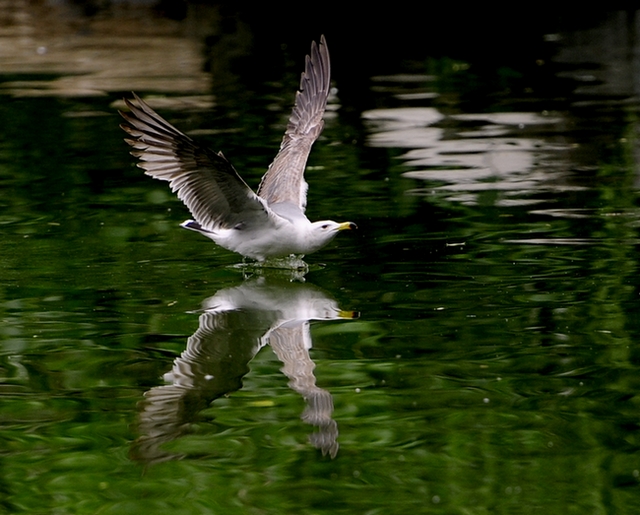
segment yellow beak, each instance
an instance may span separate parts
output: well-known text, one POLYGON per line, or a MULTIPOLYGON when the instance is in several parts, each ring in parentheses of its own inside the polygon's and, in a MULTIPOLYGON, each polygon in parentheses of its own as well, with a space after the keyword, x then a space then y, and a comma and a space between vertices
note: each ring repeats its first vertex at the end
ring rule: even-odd
POLYGON ((355 223, 351 222, 344 222, 340 224, 339 223, 338 229, 339 231, 344 230, 353 230, 357 229, 357 225, 355 223))

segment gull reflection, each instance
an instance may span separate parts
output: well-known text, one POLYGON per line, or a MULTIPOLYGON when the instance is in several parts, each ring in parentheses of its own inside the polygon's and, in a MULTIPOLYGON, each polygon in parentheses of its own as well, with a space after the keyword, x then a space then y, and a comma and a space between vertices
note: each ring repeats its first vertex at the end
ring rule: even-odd
POLYGON ((357 313, 340 310, 336 302, 317 287, 303 283, 294 283, 269 277, 247 280, 238 286, 221 290, 203 302, 203 312, 200 316, 198 330, 188 339, 185 351, 174 361, 172 370, 163 376, 168 384, 153 388, 147 392, 141 406, 139 426, 140 435, 132 451, 132 457, 141 461, 156 462, 183 457, 162 449, 162 445, 175 439, 186 433, 190 422, 215 399, 242 388, 242 377, 250 371, 249 363, 262 347, 269 345, 283 365, 281 370, 289 379, 289 386, 304 398, 306 406, 301 419, 317 428, 309 437, 310 442, 324 454, 335 458, 338 450, 338 430, 336 422, 332 419, 333 401, 328 391, 318 387, 313 373, 315 366, 309 354, 312 343, 309 327, 309 320, 328 320, 357 318, 357 313))

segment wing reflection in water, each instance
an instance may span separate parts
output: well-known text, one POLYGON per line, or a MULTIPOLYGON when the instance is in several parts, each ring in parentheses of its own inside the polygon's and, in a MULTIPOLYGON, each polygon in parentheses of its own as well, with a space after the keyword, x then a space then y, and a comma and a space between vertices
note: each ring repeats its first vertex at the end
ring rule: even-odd
POLYGON ((317 287, 304 283, 294 283, 265 277, 247 281, 236 287, 221 290, 203 302, 204 311, 199 318, 199 329, 188 339, 186 349, 174 362, 171 372, 164 375, 169 384, 153 388, 147 392, 141 406, 139 428, 140 436, 132 449, 131 458, 147 462, 156 462, 183 457, 162 449, 162 444, 172 441, 188 431, 188 426, 199 412, 217 398, 242 388, 242 377, 249 372, 249 363, 262 347, 269 344, 284 366, 282 370, 289 379, 289 386, 303 397, 307 405, 301 419, 318 428, 310 437, 311 443, 323 453, 335 457, 338 450, 336 422, 332 419, 333 403, 330 393, 318 387, 313 372, 315 365, 308 354, 312 344, 309 326, 309 320, 330 320, 356 318, 357 313, 340 310, 336 302, 317 287))

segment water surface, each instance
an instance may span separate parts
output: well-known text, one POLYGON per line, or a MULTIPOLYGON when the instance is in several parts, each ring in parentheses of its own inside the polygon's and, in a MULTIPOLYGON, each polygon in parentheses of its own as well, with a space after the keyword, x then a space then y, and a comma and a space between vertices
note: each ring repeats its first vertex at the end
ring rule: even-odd
MULTIPOLYGON (((324 133, 315 146, 309 164, 309 217, 356 221, 358 233, 341 234, 329 247, 307 258, 312 270, 302 279, 238 270, 241 258, 178 226, 189 214, 163 183, 145 177, 135 165, 118 127, 122 93, 134 89, 178 128, 221 150, 254 188, 277 150, 302 66, 302 55, 291 55, 278 81, 250 79, 219 62, 210 81, 206 61, 222 47, 203 49, 171 20, 143 37, 175 39, 169 58, 183 64, 178 72, 153 76, 154 48, 127 34, 129 19, 119 25, 120 60, 92 45, 111 44, 97 28, 41 44, 38 29, 20 40, 20 54, 2 54, 5 70, 0 78, 0 266, 1 474, 0 507, 6 513, 482 513, 636 513, 640 506, 638 408, 638 278, 637 101, 603 76, 603 88, 579 89, 573 63, 542 89, 530 76, 503 73, 499 82, 478 71, 476 63, 425 55, 364 76, 337 73, 324 133), (365 101, 348 95, 350 83, 366 84, 365 101)), ((568 43, 557 52, 559 64, 573 56, 568 43)), ((270 59, 281 64, 282 48, 275 48, 270 59)), ((604 19, 602 33, 618 26, 604 19)))

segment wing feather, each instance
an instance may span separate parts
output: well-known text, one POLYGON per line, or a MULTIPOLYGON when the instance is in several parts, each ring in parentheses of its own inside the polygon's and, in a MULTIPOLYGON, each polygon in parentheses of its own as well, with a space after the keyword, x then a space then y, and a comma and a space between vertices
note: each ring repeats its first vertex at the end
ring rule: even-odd
POLYGON ((264 201, 255 194, 242 179, 221 152, 217 153, 200 146, 161 117, 134 93, 135 102, 124 99, 130 111, 120 113, 127 123, 120 126, 131 137, 124 140, 135 149, 130 153, 141 160, 137 165, 152 177, 169 182, 171 188, 185 204, 194 218, 205 230, 212 231, 221 228, 230 228, 242 223, 246 226, 253 222, 264 223, 275 215, 266 207, 264 201))
POLYGON ((305 69, 301 76, 300 89, 296 94, 295 102, 279 152, 263 177, 257 194, 270 204, 288 202, 297 206, 304 212, 306 205, 307 184, 304 179, 304 172, 311 147, 322 131, 324 125, 323 118, 330 87, 330 59, 325 37, 321 36, 319 45, 312 43, 310 55, 306 56, 305 69))

